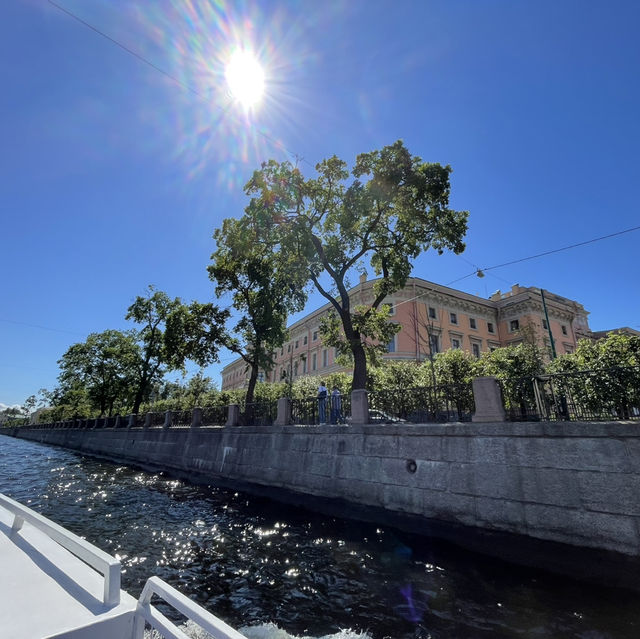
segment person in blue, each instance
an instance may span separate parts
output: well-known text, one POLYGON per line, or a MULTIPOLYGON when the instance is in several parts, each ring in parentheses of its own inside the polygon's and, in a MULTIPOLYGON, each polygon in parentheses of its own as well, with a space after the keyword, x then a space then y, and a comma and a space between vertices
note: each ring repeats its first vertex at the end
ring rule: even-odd
POLYGON ((341 395, 338 388, 335 384, 332 390, 330 399, 331 415, 331 424, 337 424, 342 422, 341 405, 341 395))
POLYGON ((328 390, 323 381, 321 381, 318 390, 318 397, 319 419, 319 424, 326 424, 326 406, 327 402, 328 390))

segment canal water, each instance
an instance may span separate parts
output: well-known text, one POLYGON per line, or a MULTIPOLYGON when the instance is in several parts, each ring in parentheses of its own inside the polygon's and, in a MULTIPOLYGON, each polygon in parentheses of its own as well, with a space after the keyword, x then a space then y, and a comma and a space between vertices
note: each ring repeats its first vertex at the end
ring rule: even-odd
POLYGON ((537 637, 599 639, 640 637, 640 610, 638 594, 586 584, 490 559, 428 538, 415 536, 390 528, 325 516, 242 493, 189 483, 22 440, 0 437, 0 491, 36 510, 120 559, 124 568, 123 587, 137 597, 147 577, 156 574, 253 639, 289 639, 295 637, 390 639, 537 637))

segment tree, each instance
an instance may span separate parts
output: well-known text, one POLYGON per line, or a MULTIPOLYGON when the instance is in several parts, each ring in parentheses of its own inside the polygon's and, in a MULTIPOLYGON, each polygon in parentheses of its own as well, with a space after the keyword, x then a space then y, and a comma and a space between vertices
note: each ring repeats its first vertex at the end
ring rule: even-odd
POLYGON ((146 296, 138 296, 132 305, 128 309, 125 318, 142 326, 136 333, 141 352, 139 357, 133 358, 130 364, 134 380, 134 396, 132 412, 137 414, 143 400, 147 399, 152 386, 160 380, 167 369, 175 370, 184 366, 184 359, 172 349, 180 341, 176 339, 165 339, 165 329, 167 320, 172 313, 178 312, 182 304, 180 298, 171 299, 166 293, 156 290, 153 286, 149 286, 146 296))
POLYGON ((559 375, 555 378, 557 384, 561 384, 567 397, 572 398, 576 404, 587 408, 594 414, 603 417, 613 414, 622 419, 631 418, 633 409, 640 405, 640 337, 613 333, 609 333, 606 338, 594 342, 590 340, 580 340, 574 353, 562 355, 548 364, 547 371, 554 374, 571 373, 567 375, 559 375))
POLYGON ((527 406, 535 404, 535 398, 531 378, 541 374, 544 370, 543 356, 540 348, 532 344, 524 342, 514 346, 499 348, 492 352, 484 353, 479 362, 479 369, 478 374, 490 376, 494 376, 501 381, 505 399, 506 407, 514 411, 519 411, 522 417, 527 417, 527 406))
POLYGON ((84 387, 88 399, 101 416, 107 414, 111 416, 115 405, 126 406, 133 382, 131 370, 132 364, 141 357, 134 333, 108 330, 101 333, 91 333, 85 342, 74 344, 66 351, 58 362, 61 372, 58 379, 64 396, 70 388, 84 387))
POLYGON ((262 224, 278 226, 282 231, 283 243, 291 253, 296 253, 306 268, 307 276, 333 307, 334 318, 324 323, 323 341, 328 345, 335 346, 340 354, 349 353, 354 363, 353 388, 365 388, 367 371, 367 350, 387 344, 397 329, 387 322, 388 309, 383 303, 386 297, 403 286, 411 272, 412 260, 431 247, 442 253, 446 248, 460 254, 465 246, 462 240, 467 228, 468 212, 451 210, 448 205, 451 167, 427 162, 409 154, 402 141, 379 150, 359 155, 350 174, 345 162, 334 156, 316 165, 318 177, 305 180, 300 171, 289 163, 268 162, 255 172, 246 189, 253 197, 250 213, 262 224), (363 270, 366 259, 379 278, 375 284, 375 298, 369 306, 352 308, 348 290, 350 278, 355 272, 363 270))
POLYGON ((239 312, 236 323, 223 338, 225 346, 238 355, 245 361, 250 373, 245 404, 253 403, 254 392, 260 370, 271 371, 274 365, 273 354, 284 342, 288 334, 286 324, 289 313, 302 310, 306 299, 304 288, 306 278, 300 276, 302 270, 292 257, 292 253, 282 246, 278 226, 262 218, 259 205, 252 200, 241 219, 224 219, 222 228, 216 230, 214 234, 217 246, 208 269, 211 280, 216 284, 216 295, 232 294, 232 306, 239 312))

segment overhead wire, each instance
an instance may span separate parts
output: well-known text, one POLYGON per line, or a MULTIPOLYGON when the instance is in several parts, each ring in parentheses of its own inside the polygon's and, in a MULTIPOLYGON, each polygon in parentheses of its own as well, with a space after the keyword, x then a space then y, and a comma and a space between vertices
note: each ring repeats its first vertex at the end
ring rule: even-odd
MULTIPOLYGON (((47 0, 49 4, 107 40, 177 84, 205 100, 209 99, 200 92, 124 44, 115 39, 69 10, 52 0, 47 0)), ((481 268, 465 259, 475 270, 466 275, 448 282, 446 286, 459 282, 474 275, 483 276, 486 272, 564 251, 635 231, 640 230, 640 226, 634 227, 563 247, 542 252, 537 254, 487 267, 481 268)), ((259 129, 255 129, 258 134, 294 158, 296 162, 301 161, 310 166, 314 166, 304 158, 289 149, 281 143, 259 129)), ((418 299, 421 295, 399 302, 396 306, 418 299)), ((220 110, 223 115, 228 107, 220 110)))
POLYGON ((451 281, 447 285, 455 283, 474 275, 483 274, 488 271, 519 263, 530 260, 582 246, 620 235, 635 231, 640 230, 640 226, 634 227, 581 242, 576 243, 563 247, 542 252, 537 254, 496 265, 484 268, 478 269, 464 276, 451 281))
MULTIPOLYGON (((183 88, 191 92, 203 100, 209 100, 209 98, 195 88, 181 80, 139 53, 114 38, 69 10, 52 0, 47 0, 48 3, 60 11, 107 40, 129 54, 163 75, 183 88)), ((303 162, 312 167, 314 166, 302 156, 289 149, 283 144, 274 138, 258 128, 254 128, 255 132, 266 140, 270 142, 296 160, 296 162, 303 162)), ((221 116, 228 112, 231 102, 224 107, 219 107, 221 116)))
MULTIPOLYGON (((530 260, 582 246, 590 244, 606 239, 618 236, 635 231, 640 230, 640 226, 636 226, 631 228, 576 243, 563 247, 546 251, 533 255, 492 266, 484 268, 479 268, 475 265, 465 260, 476 269, 472 272, 464 276, 448 282, 445 286, 448 286, 452 284, 463 280, 474 275, 484 276, 484 272, 496 269, 530 260)), ((395 304, 394 307, 396 307, 423 297, 423 293, 416 296, 395 304)))

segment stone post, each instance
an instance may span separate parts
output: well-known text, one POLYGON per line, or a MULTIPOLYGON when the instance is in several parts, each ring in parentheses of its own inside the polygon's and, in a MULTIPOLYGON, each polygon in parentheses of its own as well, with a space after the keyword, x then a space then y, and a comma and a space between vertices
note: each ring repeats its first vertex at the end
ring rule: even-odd
POLYGON ((277 415, 275 425, 280 426, 285 426, 290 424, 291 418, 291 403, 289 398, 286 397, 278 399, 277 407, 277 415))
POLYGON ((194 428, 199 428, 202 424, 202 408, 194 407, 192 414, 192 418, 191 427, 194 428))
POLYGON ((118 414, 115 419, 114 425, 114 429, 117 429, 121 427, 121 416, 118 414))
POLYGON ((130 414, 129 417, 128 422, 128 426, 126 426, 130 429, 134 427, 135 427, 137 415, 133 414, 130 414))
POLYGON ((472 422, 505 422, 505 412, 503 404, 501 390, 495 377, 479 377, 473 379, 472 384, 476 410, 472 418, 472 422))
POLYGON ((239 423, 240 412, 240 408, 238 404, 233 404, 228 406, 228 414, 227 421, 225 426, 237 426, 239 423))
POLYGON ((148 412, 147 412, 145 416, 144 428, 146 429, 150 428, 152 416, 152 413, 148 412))
POLYGON ((168 428, 171 426, 172 416, 172 411, 169 410, 165 412, 165 420, 163 426, 163 428, 168 428))
POLYGON ((353 424, 365 424, 369 423, 368 395, 366 390, 362 389, 352 390, 351 397, 351 418, 353 424))

